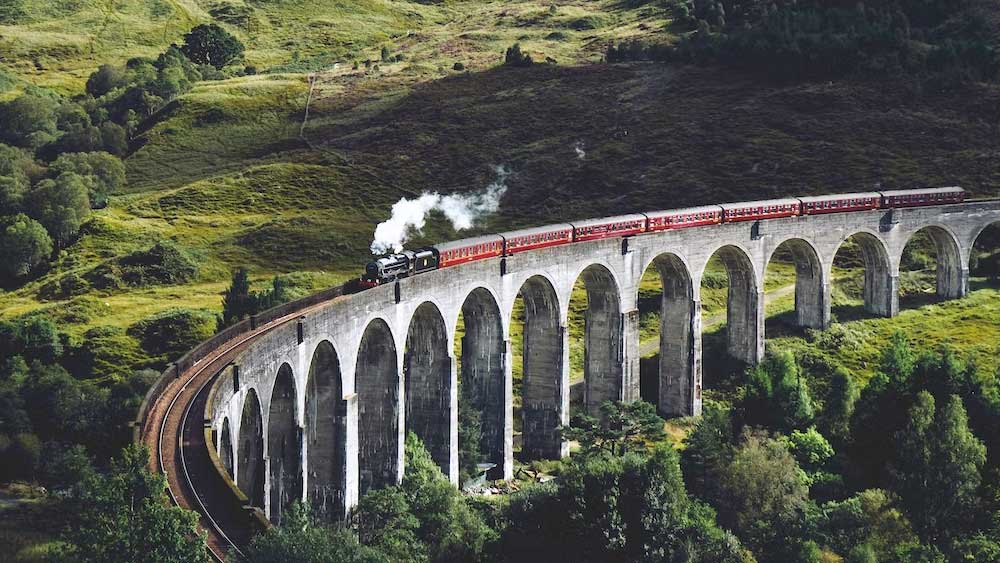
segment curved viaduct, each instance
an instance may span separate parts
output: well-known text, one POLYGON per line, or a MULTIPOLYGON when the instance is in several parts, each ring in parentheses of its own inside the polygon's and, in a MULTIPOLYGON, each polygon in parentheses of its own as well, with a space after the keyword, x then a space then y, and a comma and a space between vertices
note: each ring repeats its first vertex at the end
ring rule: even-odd
POLYGON ((242 340, 211 374, 213 383, 203 411, 213 453, 252 504, 276 522, 292 500, 303 499, 334 517, 342 517, 366 490, 398 482, 403 470, 403 437, 409 429, 421 437, 445 474, 458 481, 458 381, 468 386, 469 399, 482 416, 484 450, 505 478, 512 476, 514 434, 511 329, 514 304, 519 295, 524 299, 523 374, 521 394, 522 457, 551 459, 569 453, 556 428, 569 422, 569 353, 567 324, 571 291, 581 276, 587 288, 583 404, 591 412, 604 401, 639 399, 638 285, 647 268, 656 268, 663 281, 658 408, 665 415, 699 415, 702 405, 700 284, 710 257, 719 254, 730 278, 727 313, 729 353, 751 364, 761 359, 764 349, 764 271, 775 250, 785 243, 796 263, 795 318, 799 325, 824 329, 830 321, 831 272, 836 252, 850 236, 859 244, 865 267, 864 307, 874 315, 893 316, 898 312, 898 276, 903 247, 919 230, 930 234, 938 251, 937 292, 942 298, 960 298, 968 292, 968 265, 973 244, 985 226, 1000 220, 1000 201, 972 201, 956 205, 805 216, 684 229, 565 245, 433 271, 294 311, 242 340), (460 313, 465 322, 459 358, 454 353, 460 313))

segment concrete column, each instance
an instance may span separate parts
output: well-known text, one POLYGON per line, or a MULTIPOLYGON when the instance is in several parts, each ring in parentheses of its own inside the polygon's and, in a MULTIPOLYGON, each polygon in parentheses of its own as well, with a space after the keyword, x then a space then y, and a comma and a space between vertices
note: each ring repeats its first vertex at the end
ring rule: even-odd
POLYGON ((560 310, 555 293, 547 283, 529 280, 522 290, 525 306, 525 317, 523 341, 522 425, 523 435, 522 453, 526 459, 554 459, 568 454, 568 445, 561 440, 558 427, 569 423, 569 412, 568 333, 565 322, 560 320, 560 310))
POLYGON ((622 384, 622 392, 620 400, 627 402, 635 401, 640 399, 640 335, 639 324, 640 316, 638 308, 623 312, 622 318, 623 330, 621 356, 623 377, 622 384))
POLYGON ((452 410, 457 403, 454 383, 458 383, 454 371, 453 354, 448 348, 448 337, 446 327, 438 309, 430 303, 424 303, 416 309, 409 326, 403 362, 404 402, 405 419, 404 432, 413 432, 419 437, 443 473, 457 483, 457 462, 454 458, 457 450, 452 441, 452 433, 457 437, 457 414, 452 410))
POLYGON ((884 269, 866 267, 865 272, 864 299, 865 310, 874 315, 885 317, 895 317, 899 311, 899 281, 898 274, 891 274, 884 269))
POLYGON ((458 382, 457 363, 453 354, 449 352, 449 383, 448 388, 449 394, 448 415, 448 466, 446 474, 453 485, 460 486, 459 480, 459 447, 458 436, 459 432, 458 423, 459 414, 458 393, 458 382))
POLYGON ((751 286, 740 285, 730 282, 727 313, 728 351, 730 355, 751 365, 755 365, 763 358, 764 350, 764 293, 751 286))
POLYGON ((346 397, 338 407, 344 410, 345 418, 344 479, 344 518, 357 505, 360 498, 360 475, 359 468, 360 464, 359 431, 359 413, 358 396, 355 392, 346 397))
POLYGON ((504 481, 513 479, 514 471, 513 441, 514 425, 513 404, 514 400, 512 368, 513 362, 512 345, 510 340, 504 340, 503 373, 503 409, 502 413, 503 423, 502 448, 502 473, 504 481))
POLYGON ((699 301, 685 298, 670 298, 664 293, 661 309, 661 315, 658 407, 661 414, 671 417, 678 416, 688 416, 700 414, 701 406, 701 316, 699 301))
POLYGON ((818 259, 811 256, 801 257, 796 252, 795 313, 797 326, 809 328, 824 329, 828 327, 830 322, 830 312, 831 286, 823 268, 819 263, 818 259))

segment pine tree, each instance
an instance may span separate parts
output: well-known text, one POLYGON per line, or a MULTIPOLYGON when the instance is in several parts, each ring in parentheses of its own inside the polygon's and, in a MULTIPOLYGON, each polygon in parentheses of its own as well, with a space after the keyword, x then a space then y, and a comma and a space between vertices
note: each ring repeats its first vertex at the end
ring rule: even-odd
POLYGON ((252 301, 250 293, 250 282, 247 270, 241 267, 236 270, 233 274, 230 287, 226 290, 223 300, 223 326, 229 326, 235 324, 253 312, 252 301))

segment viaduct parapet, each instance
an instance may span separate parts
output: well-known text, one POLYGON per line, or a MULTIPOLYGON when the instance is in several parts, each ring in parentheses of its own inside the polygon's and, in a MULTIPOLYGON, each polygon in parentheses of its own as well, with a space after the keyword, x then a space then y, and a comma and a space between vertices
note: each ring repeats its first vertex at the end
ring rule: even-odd
POLYGON ((458 481, 458 383, 461 379, 472 407, 481 412, 484 454, 497 464, 498 475, 509 478, 513 473, 514 428, 511 329, 515 299, 524 296, 523 369, 520 421, 523 458, 558 458, 569 453, 556 428, 569 422, 570 393, 568 320, 571 291, 582 277, 587 289, 583 406, 592 413, 605 400, 629 401, 639 399, 639 341, 638 286, 647 268, 657 268, 663 283, 661 322, 658 410, 665 415, 698 415, 702 405, 701 282, 711 256, 720 255, 729 277, 727 312, 728 353, 751 364, 762 359, 764 348, 764 271, 776 249, 787 242, 796 263, 795 318, 798 325, 822 329, 830 323, 832 265, 838 249, 851 236, 859 244, 865 267, 864 306, 873 315, 894 316, 898 311, 899 266, 904 246, 919 230, 930 234, 937 248, 937 294, 943 298, 960 298, 968 292, 968 266, 973 243, 985 227, 1000 220, 1000 201, 974 201, 953 205, 806 216, 674 230, 631 237, 577 243, 437 270, 334 300, 253 340, 216 381, 207 413, 219 459, 251 502, 276 522, 292 500, 303 499, 334 517, 342 517, 366 490, 398 482, 402 475, 404 434, 411 430, 420 436, 446 475, 458 481), (460 356, 454 354, 460 313, 464 324, 460 356))

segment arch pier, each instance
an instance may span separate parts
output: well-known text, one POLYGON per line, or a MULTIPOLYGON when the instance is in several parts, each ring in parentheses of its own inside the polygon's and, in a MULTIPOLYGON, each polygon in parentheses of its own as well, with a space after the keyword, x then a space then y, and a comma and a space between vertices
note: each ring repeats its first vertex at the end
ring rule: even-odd
POLYGON ((760 361, 764 350, 764 271, 782 244, 795 263, 795 320, 799 326, 823 329, 830 323, 830 283, 835 255, 848 240, 859 247, 864 276, 864 307, 874 315, 897 315, 899 267, 904 246, 919 231, 929 234, 937 252, 937 295, 955 299, 967 294, 971 248, 982 230, 1000 220, 1000 200, 929 207, 817 215, 689 228, 556 246, 439 269, 354 294, 300 307, 300 317, 251 333, 222 376, 216 378, 206 413, 221 468, 248 497, 248 502, 277 523, 291 502, 301 498, 334 520, 341 519, 366 491, 396 483, 402 478, 405 431, 416 432, 444 473, 457 483, 459 382, 468 407, 479 413, 482 427, 480 449, 485 460, 497 464, 497 476, 513 476, 514 392, 511 331, 515 300, 523 299, 524 313, 521 393, 522 459, 557 458, 569 454, 557 428, 569 423, 569 305, 574 284, 582 278, 587 292, 584 405, 593 415, 604 400, 636 400, 639 396, 638 288, 644 272, 654 267, 662 282, 657 407, 665 415, 699 415, 702 407, 701 284, 710 258, 719 256, 730 280, 727 298, 728 353, 750 364, 760 361))

